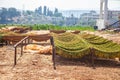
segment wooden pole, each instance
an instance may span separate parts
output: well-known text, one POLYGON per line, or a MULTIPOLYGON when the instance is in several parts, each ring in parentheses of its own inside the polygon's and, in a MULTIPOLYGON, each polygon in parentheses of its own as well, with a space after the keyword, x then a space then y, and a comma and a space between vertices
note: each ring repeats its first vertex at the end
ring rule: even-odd
POLYGON ((23 40, 21 43, 21 57, 23 54, 23 40))
POLYGON ((30 43, 30 39, 28 37, 28 45, 30 43))
POLYGON ((52 56, 53 66, 56 71, 55 60, 56 54, 55 50, 54 41, 53 37, 51 37, 50 40, 52 47, 52 56))
POLYGON ((94 60, 94 49, 92 48, 90 48, 91 60, 92 65, 93 69, 95 69, 94 60))
POLYGON ((15 51, 14 58, 14 67, 17 63, 17 60, 16 62, 17 56, 17 47, 15 47, 15 51))

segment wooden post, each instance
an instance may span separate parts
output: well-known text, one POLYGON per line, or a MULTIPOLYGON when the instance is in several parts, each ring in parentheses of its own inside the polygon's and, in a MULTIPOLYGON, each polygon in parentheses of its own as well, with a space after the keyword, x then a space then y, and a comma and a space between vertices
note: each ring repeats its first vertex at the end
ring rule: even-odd
POLYGON ((30 43, 30 39, 28 37, 28 45, 30 43))
POLYGON ((23 54, 23 40, 21 43, 21 57, 23 54))
POLYGON ((52 56, 53 66, 56 71, 55 60, 56 54, 55 50, 54 41, 53 37, 51 37, 50 40, 52 47, 52 53, 53 51, 52 56))
POLYGON ((5 44, 6 45, 8 45, 8 41, 6 39, 5 44))
POLYGON ((92 65, 93 69, 95 69, 94 60, 94 49, 92 48, 90 48, 91 60, 92 65))
POLYGON ((25 45, 27 41, 26 40, 25 38, 25 45))
POLYGON ((17 60, 16 62, 17 56, 17 47, 15 47, 15 51, 14 58, 14 67, 17 63, 17 60))

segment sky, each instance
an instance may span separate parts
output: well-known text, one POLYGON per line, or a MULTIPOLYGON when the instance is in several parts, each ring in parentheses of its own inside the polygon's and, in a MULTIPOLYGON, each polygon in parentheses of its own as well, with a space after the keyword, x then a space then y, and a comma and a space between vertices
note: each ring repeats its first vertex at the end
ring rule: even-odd
MULTIPOLYGON (((26 10, 36 10, 34 9, 40 7, 38 6, 43 6, 41 7, 45 6, 49 7, 51 9, 58 8, 60 10, 99 10, 100 4, 100 0, 0 0, 0 7, 4 7, 8 8, 10 7, 14 7, 21 10, 23 9, 26 10)), ((108 8, 111 10, 120 10, 120 0, 108 0, 109 4, 108 2, 108 8)))

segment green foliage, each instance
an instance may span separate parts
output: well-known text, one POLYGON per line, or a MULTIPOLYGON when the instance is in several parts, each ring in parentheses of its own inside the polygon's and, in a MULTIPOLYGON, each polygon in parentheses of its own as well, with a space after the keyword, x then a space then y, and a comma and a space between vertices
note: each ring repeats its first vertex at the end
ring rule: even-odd
POLYGON ((7 25, 3 24, 0 24, 0 28, 5 27, 7 25))
POLYGON ((54 36, 55 44, 57 51, 56 49, 57 54, 67 58, 79 58, 86 55, 87 54, 89 54, 91 49, 94 50, 94 54, 99 57, 107 58, 111 58, 120 57, 120 45, 116 44, 118 43, 113 43, 112 41, 105 39, 104 38, 89 34, 82 34, 78 35, 70 33, 65 33, 61 34, 51 34, 54 36))
POLYGON ((80 26, 60 26, 48 24, 36 24, 32 25, 24 24, 3 24, 5 25, 1 24, 0 25, 0 29, 2 27, 9 26, 13 26, 26 27, 32 27, 33 30, 75 30, 86 31, 84 30, 94 31, 94 28, 89 26, 84 27, 80 26))
POLYGON ((89 27, 75 26, 63 26, 49 25, 45 24, 47 25, 38 24, 36 24, 32 26, 34 30, 79 30, 84 31, 85 30, 94 31, 93 27, 89 27))
POLYGON ((77 58, 81 57, 86 54, 88 54, 89 50, 89 47, 87 47, 87 43, 85 42, 81 39, 79 38, 81 37, 74 35, 76 34, 68 33, 64 33, 58 36, 57 34, 53 34, 55 40, 56 50, 59 55, 69 58, 77 58))

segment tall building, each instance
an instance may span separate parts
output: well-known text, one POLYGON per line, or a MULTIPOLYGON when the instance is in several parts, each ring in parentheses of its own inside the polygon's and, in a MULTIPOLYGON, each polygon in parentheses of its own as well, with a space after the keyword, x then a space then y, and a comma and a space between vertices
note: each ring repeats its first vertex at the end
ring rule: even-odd
POLYGON ((47 15, 47 6, 44 6, 44 9, 43 14, 46 15, 47 15))

